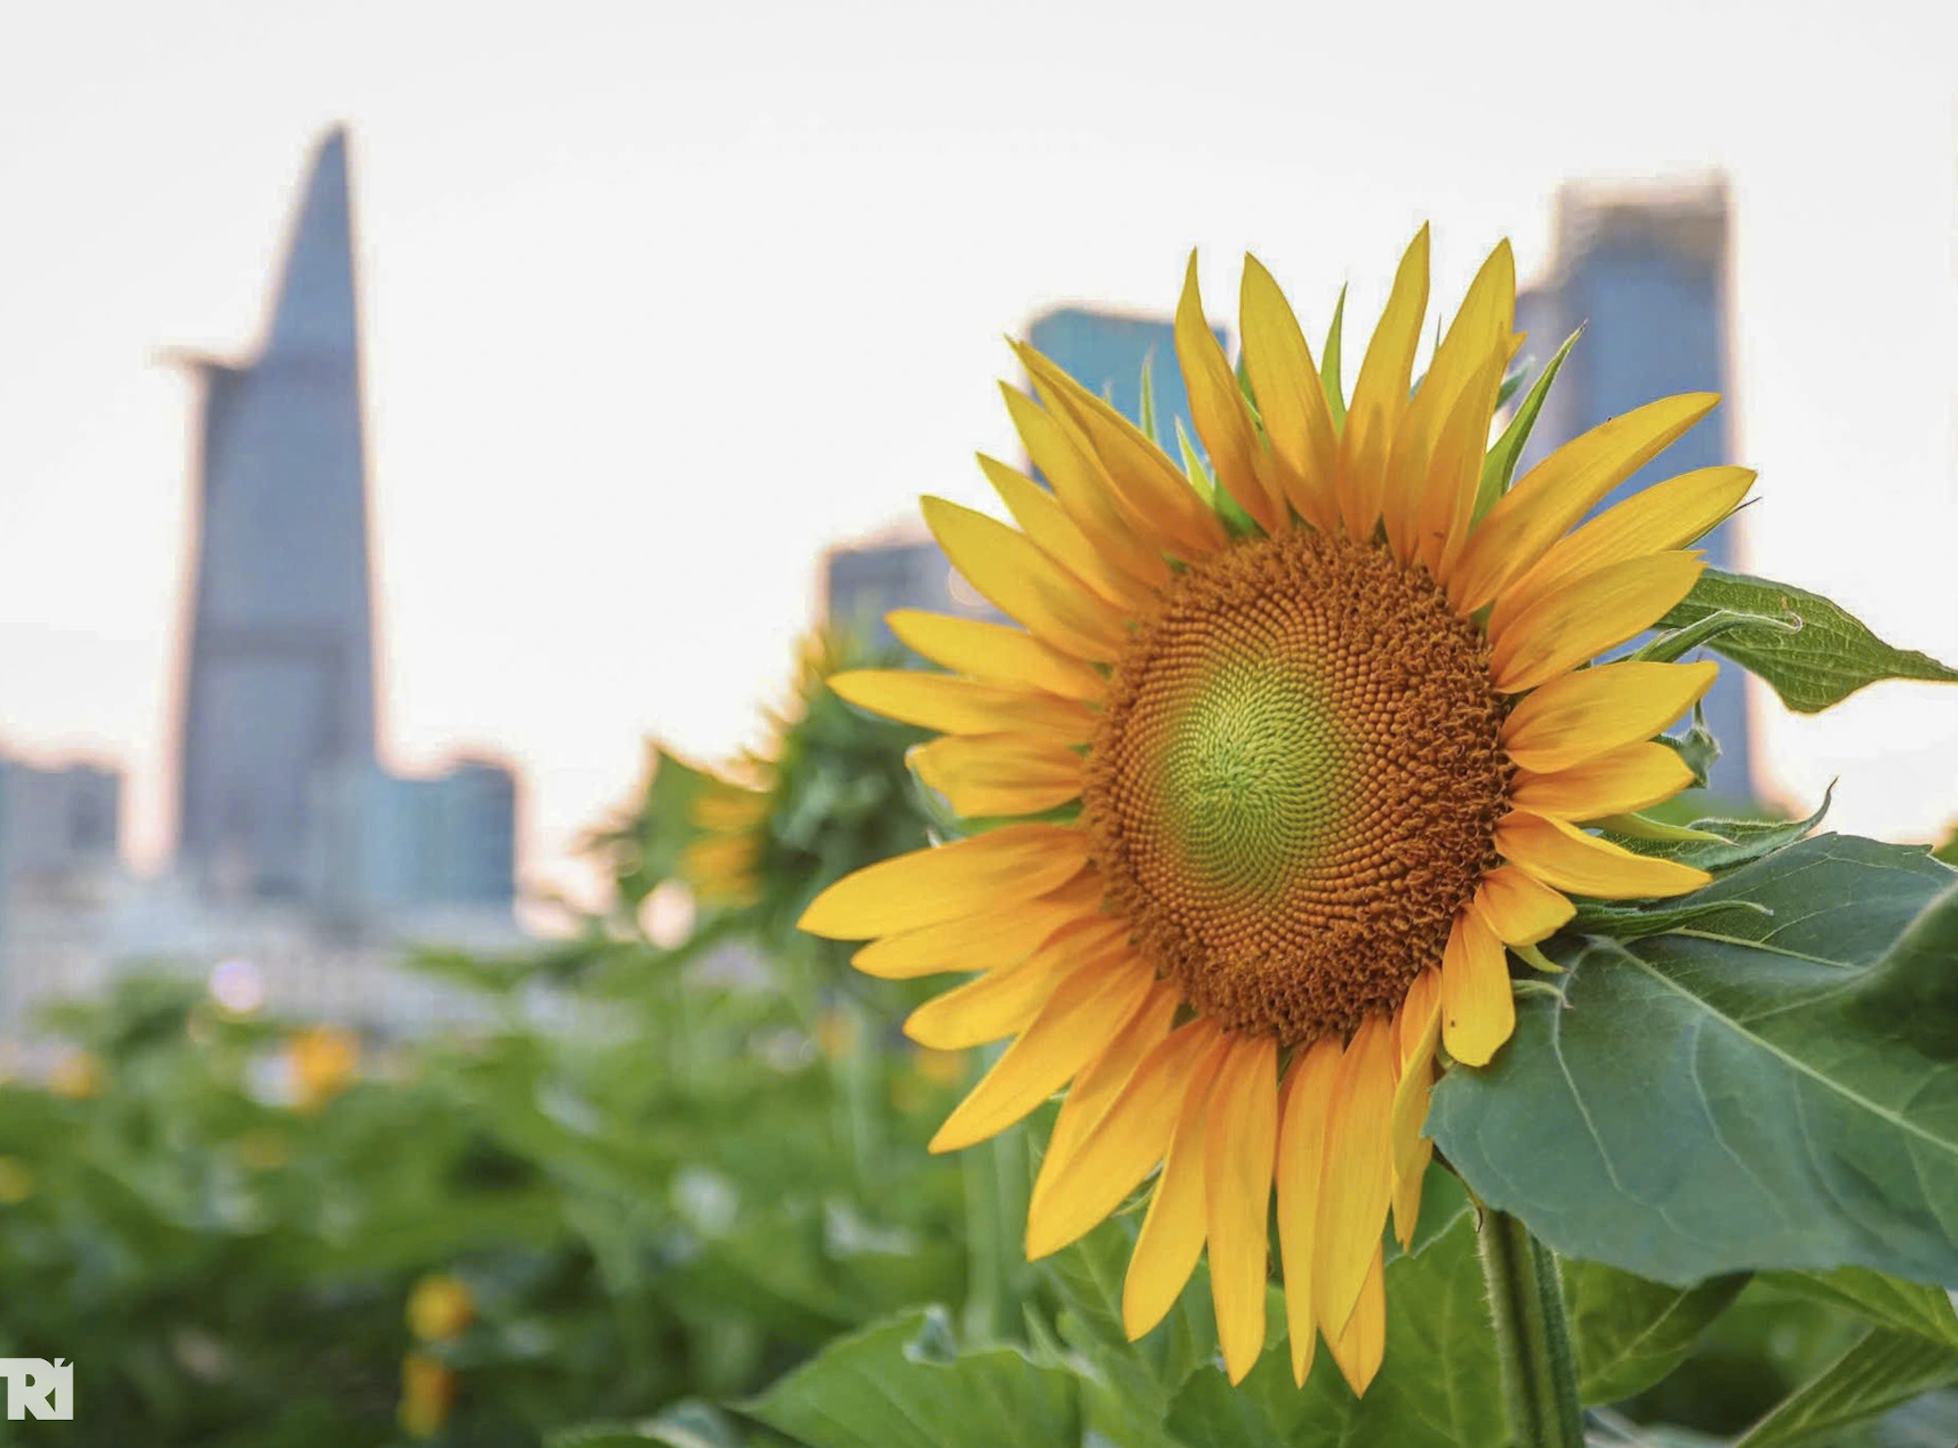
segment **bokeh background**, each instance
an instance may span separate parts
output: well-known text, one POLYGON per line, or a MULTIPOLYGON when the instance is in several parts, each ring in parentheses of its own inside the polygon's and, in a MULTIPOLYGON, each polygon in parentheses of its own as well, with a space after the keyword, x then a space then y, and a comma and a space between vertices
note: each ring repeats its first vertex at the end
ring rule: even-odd
MULTIPOLYGON (((1514 241, 1534 361, 1585 326, 1532 453, 1657 393, 1713 386, 1729 400, 1664 466, 1733 460, 1760 469, 1759 499, 1713 540, 1717 562, 1824 592, 1895 644, 1958 658, 1958 10, 1910 3, 1504 5, 81 5, 10 14, 0 57, 0 1064, 0 1350, 75 1357, 87 1407, 70 1441, 359 1443, 417 1431, 524 1444, 571 1423, 753 1392, 837 1331, 926 1300, 1003 1331, 1042 1288, 999 1262, 997 1193, 919 1147, 972 1063, 911 1052, 890 1029, 904 991, 871 991, 768 919, 699 901, 678 882, 692 766, 781 746, 781 723, 816 716, 796 641, 826 625, 875 650, 887 607, 987 612, 913 522, 920 492, 987 506, 974 451, 1019 459, 995 384, 1021 380, 1002 338, 1027 335, 1130 410, 1149 357, 1166 426, 1180 408, 1166 322, 1190 247, 1226 339, 1244 250, 1274 269, 1316 339, 1340 296, 1364 336, 1410 235, 1435 223, 1435 298, 1449 306, 1497 239, 1514 241), (464 1283, 466 1327, 418 1335, 405 1305, 426 1281, 464 1283)), ((1712 702, 1723 803, 1806 815, 1833 780, 1835 825, 1896 840, 1939 840, 1958 816, 1958 690, 1889 682, 1821 718, 1796 718, 1736 673, 1712 702)), ((846 715, 817 731, 782 848, 791 896, 851 859, 820 822, 926 818, 846 715)))

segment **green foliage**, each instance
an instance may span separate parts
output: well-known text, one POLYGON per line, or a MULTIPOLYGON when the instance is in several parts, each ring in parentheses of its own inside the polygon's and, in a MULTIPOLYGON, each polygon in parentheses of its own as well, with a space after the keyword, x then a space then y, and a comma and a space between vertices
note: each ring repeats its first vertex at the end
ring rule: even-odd
POLYGON ((1613 1403, 1631 1397, 1661 1380, 1684 1360, 1707 1327, 1730 1306, 1748 1280, 1743 1274, 1720 1277, 1692 1287, 1681 1288, 1655 1283, 1598 1263, 1567 1261, 1561 1264, 1571 1332, 1578 1359, 1580 1396, 1585 1404, 1613 1403))
POLYGON ((1478 521, 1508 489, 1518 463, 1555 379, 1571 349, 1581 332, 1569 336, 1550 359, 1501 435, 1485 456, 1472 517, 1478 521))
POLYGON ((1958 1383, 1958 1352, 1913 1335, 1874 1327, 1861 1336, 1835 1362, 1780 1403, 1738 1440, 1734 1448, 1779 1448, 1816 1441, 1822 1433, 1864 1421, 1932 1390, 1958 1383))
POLYGON ((1347 288, 1342 286, 1322 352, 1320 372, 1322 385, 1335 430, 1342 430, 1346 416, 1346 403, 1343 391, 1342 360, 1342 341, 1344 308, 1347 297, 1347 288))
POLYGON ((1826 835, 1792 846, 1714 883, 1695 900, 1752 900, 1775 913, 1739 912, 1631 941, 1561 938, 1545 949, 1565 969, 1556 994, 1533 992, 1519 1002, 1517 1034, 1486 1070, 1453 1070, 1437 1089, 1428 1127, 1450 1161, 1486 1201, 1522 1216, 1556 1250, 1682 1286, 1736 1270, 1860 1265, 1925 1281, 1958 1283, 1958 971, 1958 877, 1919 851, 1826 835))
POLYGON ((948 1444, 983 1444, 1000 1448, 1048 1448, 1080 1441, 1075 1377, 1062 1365, 1041 1363, 1014 1347, 979 1348, 959 1353, 943 1312, 914 1312, 831 1344, 817 1359, 786 1377, 745 1409, 755 1417, 813 1448, 941 1448, 948 1444))
POLYGON ((1958 682, 1958 672, 1918 651, 1894 648, 1837 605, 1813 593, 1771 581, 1708 568, 1688 596, 1660 622, 1667 629, 1687 629, 1721 613, 1764 616, 1777 622, 1737 626, 1708 639, 1706 645, 1763 678, 1789 708, 1801 713, 1815 713, 1832 706, 1868 684, 1888 679, 1958 682), (1780 619, 1798 618, 1801 630, 1790 633, 1780 619))

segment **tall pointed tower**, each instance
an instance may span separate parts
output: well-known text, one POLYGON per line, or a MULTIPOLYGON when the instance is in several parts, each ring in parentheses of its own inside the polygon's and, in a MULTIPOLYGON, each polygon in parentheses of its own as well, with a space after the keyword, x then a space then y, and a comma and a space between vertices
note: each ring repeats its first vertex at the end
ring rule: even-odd
POLYGON ((178 864, 209 885, 256 896, 293 895, 303 888, 315 778, 323 766, 372 760, 376 750, 365 462, 346 136, 336 128, 319 145, 294 229, 266 342, 255 360, 241 366, 200 357, 189 359, 202 384, 197 481, 197 542, 194 617, 180 723, 178 864))

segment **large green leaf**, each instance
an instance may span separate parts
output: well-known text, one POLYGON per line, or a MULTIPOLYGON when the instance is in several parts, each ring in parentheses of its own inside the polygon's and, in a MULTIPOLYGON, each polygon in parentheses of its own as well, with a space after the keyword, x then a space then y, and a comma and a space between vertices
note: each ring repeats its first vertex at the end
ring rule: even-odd
POLYGON ((1081 1441, 1075 1376, 1065 1368, 1038 1364, 1016 1348, 1001 1347, 955 1352, 944 1313, 930 1309, 909 1313, 837 1341, 743 1408, 744 1412, 814 1448, 1066 1448, 1081 1441))
POLYGON ((1891 678, 1958 683, 1958 672, 1920 652, 1895 648, 1875 636, 1867 627, 1837 605, 1813 593, 1768 580, 1708 568, 1685 599, 1660 621, 1663 628, 1683 628, 1719 611, 1799 617, 1803 627, 1793 634, 1774 626, 1736 627, 1711 639, 1706 646, 1759 675, 1795 712, 1812 713, 1826 709, 1871 683, 1891 678))
MULTIPOLYGON (((1293 1385, 1287 1344, 1275 1340, 1244 1383, 1233 1389, 1220 1369, 1210 1365, 1193 1375, 1173 1401, 1169 1429, 1190 1448, 1288 1448, 1309 1443, 1318 1448, 1390 1445, 1394 1448, 1501 1448, 1508 1435, 1473 1219, 1464 1214, 1426 1251, 1398 1258, 1387 1269, 1388 1333, 1384 1367, 1363 1399, 1354 1399, 1322 1343, 1303 1391, 1293 1385)), ((1283 1314, 1273 1313, 1274 1337, 1282 1339, 1283 1314)))
POLYGON ((741 1448, 746 1438, 721 1411, 701 1402, 675 1404, 652 1419, 629 1425, 594 1425, 557 1430, 546 1439, 546 1448, 741 1448))
POLYGON ((1776 1448, 1813 1441, 1822 1433, 1869 1419, 1928 1391, 1958 1382, 1958 1351, 1912 1334, 1877 1328, 1860 1337, 1840 1359, 1781 1403, 1739 1439, 1734 1448, 1776 1448))
POLYGON ((1516 1034, 1487 1069, 1453 1069, 1436 1091, 1428 1127, 1448 1159, 1486 1202, 1520 1216, 1557 1251, 1681 1286, 1735 1270, 1864 1266, 1917 1280, 1958 1283, 1958 874, 1916 850, 1825 834, 1734 872, 1695 898, 1755 900, 1774 915, 1740 912, 1636 941, 1560 938, 1546 950, 1568 973, 1519 1000, 1516 1034))
POLYGON ((1694 1287, 1681 1288, 1653 1282, 1599 1263, 1568 1260, 1560 1263, 1572 1337, 1578 1360, 1580 1398, 1588 1405, 1623 1401, 1659 1381, 1684 1359, 1704 1330, 1730 1305, 1748 1279, 1742 1273, 1715 1279, 1694 1287))

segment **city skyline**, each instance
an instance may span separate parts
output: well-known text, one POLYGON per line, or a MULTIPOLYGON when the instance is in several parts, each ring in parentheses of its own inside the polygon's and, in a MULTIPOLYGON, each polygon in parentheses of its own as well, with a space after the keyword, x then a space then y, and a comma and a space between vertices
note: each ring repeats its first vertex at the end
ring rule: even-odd
MULTIPOLYGON (((1732 458, 1763 472, 1742 564, 1834 596, 1899 645, 1958 654, 1958 621, 1909 580, 1929 579, 1958 518, 1953 471, 1952 78, 1932 62, 1951 41, 1878 4, 1844 28, 1822 7, 1696 11, 1693 47, 1630 34, 1596 55, 1549 8, 1494 35, 1434 11, 1405 42, 1405 112, 1346 160, 1311 141, 1329 116, 1367 114, 1367 90, 1335 68, 1304 91, 1280 83, 1290 57, 1396 47, 1405 28, 1351 14, 1321 24, 1274 16, 1242 75, 1179 77, 1182 25, 1242 34, 1244 14, 1190 19, 1144 7, 1056 17, 1048 49, 1004 66, 1010 29, 839 14, 817 29, 783 11, 752 46, 732 21, 631 19, 625 10, 576 6, 547 33, 490 22, 466 39, 409 14, 279 15, 211 50, 216 17, 131 21, 127 39, 72 96, 0 59, 0 175, 31 222, 0 243, 11 354, 0 365, 0 735, 18 755, 109 755, 130 768, 131 856, 154 866, 168 837, 167 703, 183 594, 186 396, 154 350, 185 338, 232 355, 253 337, 299 158, 325 122, 350 117, 362 183, 379 594, 384 751, 396 768, 494 746, 534 780, 530 873, 555 884, 576 831, 629 791, 646 733, 709 756, 751 737, 813 607, 819 546, 908 516, 919 491, 985 504, 973 450, 1015 455, 991 380, 1017 373, 999 338, 1048 306, 1079 300, 1159 316, 1172 304, 1188 246, 1198 243, 1214 321, 1228 321, 1243 247, 1272 264, 1316 335, 1344 279, 1354 326, 1370 326, 1400 247, 1423 218, 1436 222, 1436 302, 1448 305, 1497 235, 1513 235, 1525 284, 1545 274, 1554 189, 1565 177, 1669 175, 1719 164, 1734 178, 1738 392, 1732 458), (1492 65, 1552 76, 1582 56, 1590 99, 1547 129, 1469 81, 1492 65), (926 91, 879 65, 929 27, 964 60, 926 91), (1850 104, 1822 116, 1797 80, 1825 63, 1850 104), (103 85, 154 117, 135 131, 96 104, 103 85), (1128 104, 1175 81, 1188 115, 1128 104), (515 65, 534 78, 516 99, 491 79, 515 65), (1015 115, 1042 107, 1041 148, 1015 115), (1664 107, 1641 100, 1655 75, 1667 79, 1664 107), (1746 63, 1745 98, 1725 78, 1746 63)), ((1762 744, 1779 792, 1809 804, 1833 774, 1843 827, 1926 838, 1958 809, 1921 783, 1958 753, 1958 692, 1890 684, 1822 720, 1786 720, 1768 699, 1762 744)), ((34 16, 45 46, 86 43, 67 17, 34 16)))

